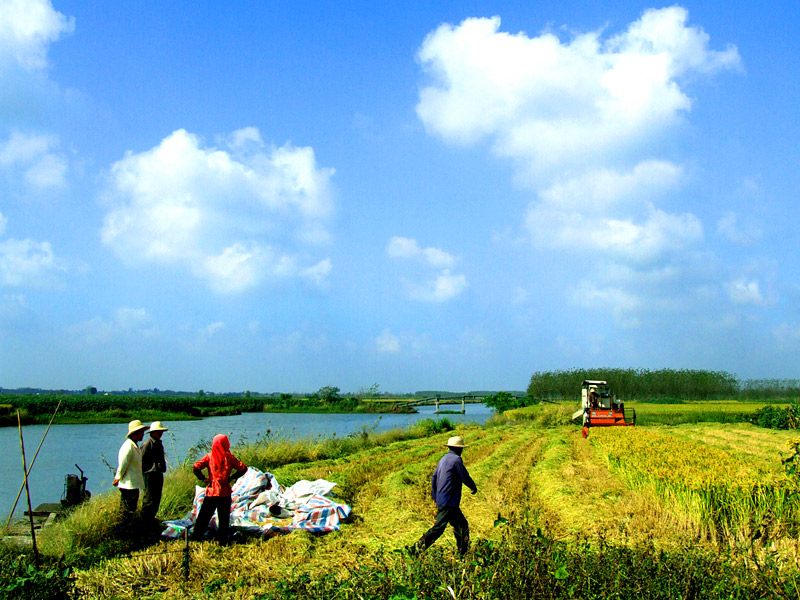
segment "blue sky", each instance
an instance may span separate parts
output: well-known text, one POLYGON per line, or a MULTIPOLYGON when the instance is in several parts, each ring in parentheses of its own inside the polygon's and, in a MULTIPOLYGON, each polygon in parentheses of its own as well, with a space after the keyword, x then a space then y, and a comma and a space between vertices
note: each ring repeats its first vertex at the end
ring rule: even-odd
POLYGON ((204 3, 106 3, 0 0, 0 387, 310 391, 329 384, 351 392, 378 383, 382 391, 524 389, 534 371, 596 366, 726 370, 744 378, 798 378, 800 291, 795 225, 798 214, 798 13, 793 3, 698 2, 664 6, 633 3, 446 2, 204 3))

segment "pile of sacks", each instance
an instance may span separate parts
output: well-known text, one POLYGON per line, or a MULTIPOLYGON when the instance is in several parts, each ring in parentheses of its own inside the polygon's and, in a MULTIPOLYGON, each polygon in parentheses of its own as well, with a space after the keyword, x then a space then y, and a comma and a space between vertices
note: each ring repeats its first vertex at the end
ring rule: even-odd
MULTIPOLYGON (((349 516, 351 508, 333 501, 329 496, 336 484, 322 479, 311 481, 302 480, 285 489, 272 474, 250 467, 245 474, 236 481, 232 489, 230 527, 268 537, 300 529, 315 533, 323 533, 338 530, 341 521, 349 516)), ((165 522, 166 528, 161 537, 172 539, 181 537, 187 528, 190 532, 205 497, 205 488, 196 487, 193 507, 184 519, 165 522)), ((210 530, 217 530, 217 517, 215 512, 209 525, 210 530)))

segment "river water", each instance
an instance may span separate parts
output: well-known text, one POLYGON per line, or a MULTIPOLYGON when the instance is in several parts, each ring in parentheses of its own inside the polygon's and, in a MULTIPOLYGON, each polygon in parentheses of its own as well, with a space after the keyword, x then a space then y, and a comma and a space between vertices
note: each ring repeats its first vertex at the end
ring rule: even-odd
MULTIPOLYGON (((405 427, 425 418, 436 418, 434 406, 420 406, 417 414, 386 414, 382 415, 346 414, 250 413, 233 416, 215 417, 195 421, 164 422, 170 430, 162 436, 168 462, 174 465, 182 462, 191 448, 201 441, 210 440, 218 433, 228 434, 233 447, 239 442, 254 441, 268 430, 273 434, 292 439, 336 436, 342 437, 365 430, 383 431, 405 427)), ((94 495, 110 490, 113 474, 102 458, 116 467, 118 450, 127 432, 127 424, 52 425, 29 476, 29 484, 32 506, 47 502, 59 502, 63 494, 65 474, 79 474, 76 463, 88 478, 87 487, 94 495)), ((23 474, 18 427, 1 427, 0 432, 0 516, 5 524, 23 480, 23 474)), ((452 414, 441 415, 454 423, 485 422, 491 415, 491 409, 483 404, 466 404, 466 415, 452 414)), ((29 466, 46 430, 46 425, 23 426, 26 458, 29 466)), ((28 507, 24 490, 13 514, 19 518, 28 507)), ((440 405, 441 410, 461 410, 459 405, 440 405)))

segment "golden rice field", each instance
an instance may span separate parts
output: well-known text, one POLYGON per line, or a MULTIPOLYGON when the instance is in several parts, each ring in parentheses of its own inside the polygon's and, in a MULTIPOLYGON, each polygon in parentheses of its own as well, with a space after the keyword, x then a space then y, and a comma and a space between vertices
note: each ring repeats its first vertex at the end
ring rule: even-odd
MULTIPOLYGON (((558 413, 546 418, 459 429, 469 445, 462 456, 480 491, 475 497, 466 492, 461 506, 469 521, 473 538, 499 538, 498 516, 522 519, 560 539, 597 539, 626 544, 649 542, 666 549, 696 544, 739 548, 744 556, 771 551, 797 567, 800 508, 796 485, 783 474, 781 460, 794 433, 760 429, 748 424, 705 423, 649 427, 593 429, 588 439, 583 439, 579 428, 571 425, 541 426, 542 422, 559 421, 558 413)), ((143 551, 145 556, 114 558, 77 573, 78 585, 87 598, 194 598, 211 588, 219 598, 250 598, 286 576, 326 571, 346 574, 382 552, 383 560, 402 560, 391 552, 415 541, 432 522, 434 507, 429 496, 429 478, 452 431, 424 438, 405 440, 359 451, 344 458, 288 463, 271 469, 281 482, 321 478, 338 482, 338 494, 353 507, 353 518, 338 532, 321 537, 299 534, 223 548, 211 542, 193 546, 191 577, 183 582, 180 554, 158 554, 179 547, 179 542, 161 543, 143 551)), ((455 543, 449 530, 437 544, 454 554, 455 543)))

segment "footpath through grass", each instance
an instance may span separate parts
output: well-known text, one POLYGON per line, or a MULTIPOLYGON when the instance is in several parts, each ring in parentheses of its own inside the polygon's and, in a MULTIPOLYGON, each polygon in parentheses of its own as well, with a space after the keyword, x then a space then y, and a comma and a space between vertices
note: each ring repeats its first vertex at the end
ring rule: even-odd
MULTIPOLYGON (((322 477, 336 482, 340 500, 353 506, 353 515, 340 531, 320 537, 298 532, 268 540, 250 540, 225 547, 209 541, 192 545, 189 577, 184 579, 181 553, 181 542, 163 542, 135 547, 113 536, 113 514, 119 499, 114 495, 101 496, 46 533, 42 542, 51 565, 74 568, 69 580, 74 597, 183 599, 190 598, 384 598, 388 600, 442 598, 798 598, 798 547, 787 528, 772 527, 767 536, 708 536, 694 516, 692 495, 664 495, 661 489, 641 482, 668 443, 671 451, 693 454, 701 447, 722 460, 726 453, 744 466, 731 477, 774 476, 774 485, 790 485, 780 478, 780 447, 789 434, 769 430, 763 439, 753 426, 739 425, 727 436, 711 425, 604 430, 584 439, 575 425, 560 425, 557 406, 549 416, 519 421, 495 420, 486 426, 452 427, 447 420, 427 421, 407 430, 373 434, 368 431, 343 439, 289 441, 268 436, 235 451, 246 463, 274 473, 283 484, 322 477), (429 497, 429 478, 451 434, 463 435, 469 445, 462 456, 479 489, 478 496, 465 495, 461 506, 471 525, 472 549, 465 560, 458 559, 450 531, 422 556, 413 559, 401 551, 432 525, 435 509, 429 497), (646 458, 635 465, 629 457, 634 449, 646 458)), ((161 518, 181 517, 190 505, 194 481, 184 467, 168 476, 161 518)), ((3 565, 3 585, 24 579, 24 575, 3 565)), ((687 460, 682 468, 690 480, 701 466, 687 460)), ((718 484, 736 488, 736 480, 720 477, 718 484)))

